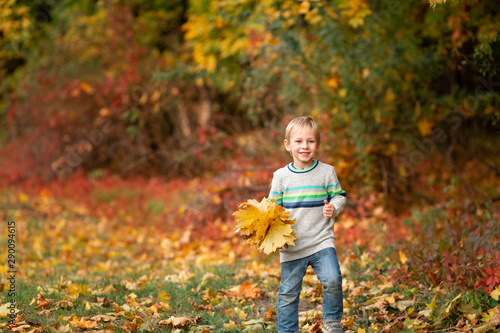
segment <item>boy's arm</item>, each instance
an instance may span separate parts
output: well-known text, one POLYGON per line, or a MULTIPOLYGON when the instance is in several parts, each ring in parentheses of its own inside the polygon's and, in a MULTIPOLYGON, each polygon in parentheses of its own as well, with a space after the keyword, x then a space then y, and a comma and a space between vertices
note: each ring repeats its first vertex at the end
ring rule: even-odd
POLYGON ((271 189, 269 194, 268 199, 275 199, 278 205, 283 206, 283 192, 282 185, 275 173, 271 185, 271 189))
POLYGON ((338 216, 343 210, 345 206, 346 202, 346 192, 342 189, 339 181, 336 174, 335 169, 333 169, 332 179, 329 185, 328 195, 330 199, 329 202, 334 205, 335 211, 334 209, 333 217, 338 216))
POLYGON ((346 202, 345 192, 344 191, 344 195, 340 194, 334 196, 330 201, 331 204, 333 204, 335 208, 334 213, 334 217, 338 216, 343 210, 345 206, 346 202))

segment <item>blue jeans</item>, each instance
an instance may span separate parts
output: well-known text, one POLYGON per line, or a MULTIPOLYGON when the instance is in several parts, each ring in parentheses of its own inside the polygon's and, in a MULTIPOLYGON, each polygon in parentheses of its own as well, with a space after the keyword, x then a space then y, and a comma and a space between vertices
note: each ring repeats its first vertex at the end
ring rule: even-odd
POLYGON ((323 287, 323 319, 340 320, 343 314, 342 277, 335 249, 333 248, 327 248, 307 257, 287 262, 281 263, 281 283, 279 288, 277 314, 278 312, 278 333, 295 333, 299 331, 298 320, 298 311, 299 299, 303 278, 309 265, 311 265, 323 287))

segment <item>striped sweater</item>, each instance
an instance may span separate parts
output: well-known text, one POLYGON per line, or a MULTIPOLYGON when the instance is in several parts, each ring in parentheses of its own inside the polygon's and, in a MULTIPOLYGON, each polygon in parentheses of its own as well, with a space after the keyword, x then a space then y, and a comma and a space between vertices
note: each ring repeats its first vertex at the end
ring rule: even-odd
POLYGON ((280 250, 280 261, 284 262, 298 259, 308 256, 328 247, 335 247, 334 218, 343 211, 346 201, 346 193, 341 187, 333 166, 314 160, 313 165, 305 169, 297 169, 293 167, 293 162, 277 170, 274 174, 269 198, 273 198, 290 213, 290 218, 296 220, 292 227, 295 231, 296 236, 295 245, 280 250), (333 218, 326 218, 323 213, 324 200, 327 200, 334 205, 335 209, 333 218))

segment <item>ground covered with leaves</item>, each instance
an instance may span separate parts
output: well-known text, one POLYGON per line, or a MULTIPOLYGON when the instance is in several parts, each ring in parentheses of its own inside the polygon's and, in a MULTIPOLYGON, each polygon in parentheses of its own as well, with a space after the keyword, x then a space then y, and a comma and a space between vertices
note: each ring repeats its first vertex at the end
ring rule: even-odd
MULTIPOLYGON (((241 332, 273 332, 277 331, 276 302, 280 276, 278 257, 260 253, 236 234, 232 214, 241 202, 251 197, 260 198, 266 194, 270 170, 256 170, 207 180, 175 181, 168 183, 155 178, 125 180, 105 174, 92 177, 78 175, 62 184, 5 188, 0 193, 0 203, 3 223, 0 242, 4 254, 9 242, 8 221, 15 221, 15 281, 9 280, 9 268, 5 254, 0 267, 0 325, 2 331, 21 332, 241 332), (17 318, 10 324, 11 291, 15 292, 17 318)), ((362 200, 351 194, 349 205, 336 223, 337 246, 344 279, 345 313, 342 323, 347 332, 494 332, 500 330, 500 308, 498 304, 500 289, 499 213, 491 205, 473 213, 467 213, 452 202, 428 207, 397 216, 386 211, 375 194, 362 200)), ((300 304, 300 324, 302 332, 321 332, 322 289, 313 271, 309 271, 304 280, 300 304)))

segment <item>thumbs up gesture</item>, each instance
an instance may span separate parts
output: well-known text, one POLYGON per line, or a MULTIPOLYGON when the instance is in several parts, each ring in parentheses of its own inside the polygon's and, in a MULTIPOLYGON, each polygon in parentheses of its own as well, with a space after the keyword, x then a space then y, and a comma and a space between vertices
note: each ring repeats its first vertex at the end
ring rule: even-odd
POLYGON ((324 205, 325 203, 324 210, 324 216, 328 218, 332 218, 334 214, 335 209, 334 205, 330 203, 326 200, 324 200, 324 205))

